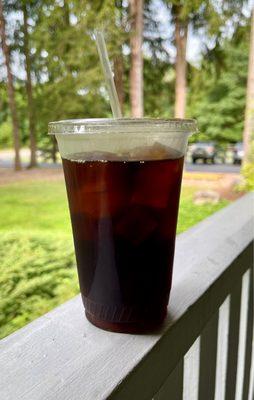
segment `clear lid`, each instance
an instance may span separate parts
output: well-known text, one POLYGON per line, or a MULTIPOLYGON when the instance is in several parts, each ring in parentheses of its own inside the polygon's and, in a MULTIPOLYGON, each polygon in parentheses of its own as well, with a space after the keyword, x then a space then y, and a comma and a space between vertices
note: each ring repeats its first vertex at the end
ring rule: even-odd
POLYGON ((53 122, 50 122, 48 126, 48 131, 49 135, 61 134, 65 135, 78 134, 108 133, 128 133, 141 132, 143 133, 156 132, 160 133, 165 132, 177 132, 192 133, 197 132, 197 124, 195 120, 191 119, 161 119, 139 118, 135 119, 125 118, 109 119, 81 119, 65 120, 53 122))

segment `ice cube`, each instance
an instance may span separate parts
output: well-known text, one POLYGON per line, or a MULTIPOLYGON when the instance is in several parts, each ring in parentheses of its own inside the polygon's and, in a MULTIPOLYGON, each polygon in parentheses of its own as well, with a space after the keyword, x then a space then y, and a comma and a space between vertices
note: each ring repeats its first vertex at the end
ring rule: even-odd
POLYGON ((80 181, 78 197, 83 211, 94 218, 99 218, 113 216, 118 213, 120 209, 124 207, 127 197, 126 193, 125 178, 126 169, 122 164, 122 168, 115 168, 115 166, 111 164, 96 163, 90 162, 87 166, 86 171, 81 182, 80 181))
POLYGON ((138 160, 143 161, 152 160, 156 160, 173 159, 180 158, 181 156, 180 152, 174 149, 164 145, 158 142, 156 142, 151 146, 144 146, 136 147, 128 152, 122 154, 122 157, 126 159, 127 160, 138 160))
POLYGON ((170 195, 171 192, 177 190, 178 186, 180 185, 181 173, 180 165, 178 160, 173 160, 169 161, 163 161, 155 163, 147 163, 141 164, 139 169, 136 174, 133 189, 131 200, 131 204, 138 204, 161 209, 166 208, 168 204, 170 195))
POLYGON ((92 192, 84 194, 82 201, 82 210, 87 214, 92 217, 97 219, 107 217, 112 217, 118 213, 125 206, 126 198, 121 191, 116 190, 114 191, 108 191, 97 193, 92 192))
POLYGON ((148 238, 155 230, 158 226, 158 216, 149 208, 138 205, 133 205, 127 209, 124 213, 117 218, 114 229, 116 234, 126 239, 136 246, 148 238))

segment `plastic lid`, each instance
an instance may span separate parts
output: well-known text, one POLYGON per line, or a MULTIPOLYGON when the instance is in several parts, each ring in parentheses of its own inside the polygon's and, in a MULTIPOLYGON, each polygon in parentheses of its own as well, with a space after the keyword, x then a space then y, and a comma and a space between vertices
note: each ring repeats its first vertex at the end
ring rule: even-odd
POLYGON ((195 120, 191 119, 151 119, 147 118, 131 119, 130 118, 110 119, 81 119, 65 120, 53 122, 50 122, 48 126, 48 131, 49 135, 62 134, 84 134, 121 132, 122 133, 140 132, 144 133, 155 132, 185 132, 192 133, 197 132, 197 124, 195 120))

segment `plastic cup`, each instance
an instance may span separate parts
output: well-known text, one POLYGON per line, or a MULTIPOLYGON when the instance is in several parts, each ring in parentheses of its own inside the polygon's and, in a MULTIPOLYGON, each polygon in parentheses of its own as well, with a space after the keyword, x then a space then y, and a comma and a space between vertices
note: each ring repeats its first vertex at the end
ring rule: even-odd
POLYGON ((88 320, 95 325, 103 329, 121 332, 144 332, 155 328, 161 324, 166 316, 171 284, 178 210, 184 157, 187 145, 188 136, 196 130, 196 123, 192 120, 124 119, 89 119, 85 120, 69 120, 49 123, 49 134, 55 134, 62 159, 69 204, 81 294, 88 320))

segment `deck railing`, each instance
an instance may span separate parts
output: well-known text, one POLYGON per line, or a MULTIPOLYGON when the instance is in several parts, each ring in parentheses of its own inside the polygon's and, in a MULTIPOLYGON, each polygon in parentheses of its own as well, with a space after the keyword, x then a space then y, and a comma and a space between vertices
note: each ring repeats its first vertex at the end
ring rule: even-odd
POLYGON ((145 335, 128 335, 105 332, 94 327, 86 321, 79 296, 33 322, 0 342, 0 398, 4 400, 95 400, 99 399, 144 400, 148 399, 161 400, 254 400, 253 321, 253 250, 254 230, 253 211, 254 194, 249 194, 177 237, 173 284, 170 300, 168 317, 163 327, 156 333, 145 335))

